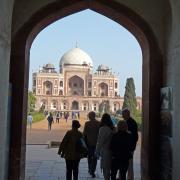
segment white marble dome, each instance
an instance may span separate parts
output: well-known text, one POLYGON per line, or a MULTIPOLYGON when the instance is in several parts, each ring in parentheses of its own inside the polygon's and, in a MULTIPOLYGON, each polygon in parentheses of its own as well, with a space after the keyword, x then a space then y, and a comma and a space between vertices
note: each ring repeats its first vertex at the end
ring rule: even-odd
POLYGON ((74 48, 70 50, 63 55, 60 61, 60 66, 65 65, 85 65, 85 64, 90 66, 91 68, 93 65, 93 63, 91 57, 85 52, 79 48, 74 48))

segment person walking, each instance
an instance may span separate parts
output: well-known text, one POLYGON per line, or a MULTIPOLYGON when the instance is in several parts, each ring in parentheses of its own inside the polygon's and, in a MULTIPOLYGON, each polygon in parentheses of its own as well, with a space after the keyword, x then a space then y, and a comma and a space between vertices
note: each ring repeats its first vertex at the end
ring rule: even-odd
POLYGON ((126 122, 128 127, 128 131, 130 131, 132 135, 132 141, 133 145, 132 150, 132 157, 129 161, 128 176, 128 180, 134 180, 134 176, 133 163, 133 155, 136 148, 136 146, 138 139, 138 127, 136 122, 130 115, 130 111, 128 109, 124 109, 122 112, 122 116, 123 118, 126 122))
POLYGON ((60 113, 60 118, 64 117, 63 116, 62 110, 60 113))
POLYGON ((110 145, 110 149, 112 154, 112 158, 111 173, 111 180, 116 180, 117 171, 119 170, 120 172, 120 179, 122 180, 126 180, 126 175, 128 168, 129 163, 129 159, 132 159, 132 152, 131 154, 133 147, 132 139, 132 135, 129 131, 128 133, 128 127, 126 121, 122 120, 124 121, 119 121, 117 125, 117 132, 113 134, 110 145))
POLYGON ((100 122, 95 119, 95 112, 92 111, 88 113, 88 115, 89 121, 85 123, 83 134, 88 150, 88 168, 90 175, 94 178, 96 177, 95 174, 97 162, 97 157, 95 156, 95 152, 97 140, 100 126, 100 122))
POLYGON ((48 118, 47 116, 48 124, 48 130, 51 131, 52 124, 54 121, 52 113, 50 111, 48 118))
POLYGON ((79 122, 80 121, 74 120, 72 122, 72 129, 67 132, 64 137, 60 145, 58 152, 59 155, 61 155, 61 157, 65 158, 66 166, 66 180, 72 180, 72 173, 73 175, 73 180, 78 180, 78 172, 80 159, 82 158, 81 152, 80 152, 78 147, 77 149, 77 144, 82 137, 83 139, 83 135, 79 130, 78 132, 78 128, 81 126, 79 122))
POLYGON ((64 116, 66 123, 67 123, 69 116, 69 112, 64 112, 64 116))
POLYGON ((110 145, 111 139, 113 132, 113 128, 114 130, 113 124, 111 120, 111 118, 109 114, 105 113, 102 117, 100 126, 98 138, 96 148, 96 155, 101 157, 101 167, 103 171, 103 175, 105 180, 110 180, 110 176, 111 162, 111 152, 109 147, 110 145))
POLYGON ((57 111, 56 118, 56 123, 59 123, 60 115, 59 111, 58 113, 57 111))
POLYGON ((27 125, 29 126, 30 132, 32 128, 32 126, 33 118, 30 112, 27 117, 27 125))
POLYGON ((74 119, 74 111, 72 111, 71 115, 71 119, 74 119))

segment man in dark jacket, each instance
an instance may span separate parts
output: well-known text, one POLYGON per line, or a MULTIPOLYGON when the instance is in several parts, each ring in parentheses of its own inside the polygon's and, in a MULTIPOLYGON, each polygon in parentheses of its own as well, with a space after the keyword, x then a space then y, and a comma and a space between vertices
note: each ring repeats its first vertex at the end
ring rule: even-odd
POLYGON ((128 180, 134 180, 133 162, 133 156, 136 146, 138 139, 138 127, 136 122, 130 115, 130 111, 128 109, 124 109, 122 112, 122 116, 123 118, 126 122, 128 127, 128 131, 131 132, 132 136, 132 141, 133 145, 132 150, 132 157, 129 162, 128 175, 128 180))
POLYGON ((122 180, 126 180, 126 174, 128 169, 129 161, 132 157, 132 153, 131 153, 133 146, 132 138, 132 134, 126 130, 128 130, 128 127, 126 121, 119 121, 117 127, 117 133, 115 133, 112 137, 110 147, 110 149, 112 153, 112 157, 111 176, 111 180, 116 180, 117 171, 119 170, 120 172, 120 179, 122 180))
POLYGON ((47 117, 48 123, 48 130, 52 131, 51 130, 52 124, 54 120, 53 118, 53 114, 50 112, 49 116, 47 117))
POLYGON ((95 153, 96 145, 98 137, 99 130, 100 126, 100 122, 95 119, 95 112, 91 111, 88 115, 89 121, 85 123, 83 134, 84 138, 88 148, 88 164, 89 172, 94 179, 95 177, 95 173, 97 162, 97 158, 94 153, 95 153))

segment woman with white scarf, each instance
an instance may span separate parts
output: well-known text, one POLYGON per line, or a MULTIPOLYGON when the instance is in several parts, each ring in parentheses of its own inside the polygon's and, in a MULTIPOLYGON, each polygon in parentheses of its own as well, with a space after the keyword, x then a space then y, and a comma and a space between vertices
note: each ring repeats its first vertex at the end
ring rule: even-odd
POLYGON ((101 158, 101 167, 103 171, 103 175, 105 180, 110 180, 111 161, 111 157, 110 144, 113 133, 113 128, 114 130, 113 124, 111 120, 111 118, 109 114, 105 113, 106 114, 103 114, 101 121, 101 126, 99 130, 99 133, 96 148, 96 154, 100 156, 101 158))

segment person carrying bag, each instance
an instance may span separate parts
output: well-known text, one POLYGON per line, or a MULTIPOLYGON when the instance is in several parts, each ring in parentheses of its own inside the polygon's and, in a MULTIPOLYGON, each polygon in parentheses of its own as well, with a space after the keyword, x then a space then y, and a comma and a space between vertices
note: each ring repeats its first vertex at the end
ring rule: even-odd
POLYGON ((77 129, 81 126, 79 122, 80 121, 74 120, 72 122, 72 129, 68 131, 67 132, 64 137, 61 143, 59 148, 58 153, 61 157, 65 158, 66 166, 66 180, 72 180, 72 175, 73 173, 73 178, 74 180, 78 180, 78 172, 80 159, 83 158, 84 154, 81 152, 85 151, 84 147, 83 146, 83 139, 82 141, 83 136, 81 132, 77 129))
POLYGON ((83 138, 80 138, 77 142, 77 151, 79 151, 81 155, 81 158, 87 158, 88 154, 88 149, 85 142, 83 138))

